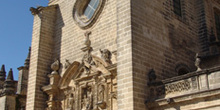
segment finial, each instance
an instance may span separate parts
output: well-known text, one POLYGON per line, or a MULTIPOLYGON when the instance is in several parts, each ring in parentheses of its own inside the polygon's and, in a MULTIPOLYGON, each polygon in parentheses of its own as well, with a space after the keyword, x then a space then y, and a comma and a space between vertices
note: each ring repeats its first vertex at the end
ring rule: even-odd
POLYGON ((13 77, 13 72, 11 68, 8 74, 7 78, 4 83, 4 88, 2 92, 4 95, 14 95, 15 93, 15 83, 13 77))
POLYGON ((65 61, 64 68, 66 69, 72 64, 68 61, 70 60, 65 59, 65 61))
POLYGON ((89 50, 91 46, 91 42, 89 38, 89 36, 91 33, 92 32, 88 31, 84 34, 86 38, 85 39, 85 43, 84 43, 86 46, 88 50, 89 50))
POLYGON ((50 74, 58 74, 57 70, 58 72, 60 65, 60 64, 59 60, 57 60, 52 64, 51 65, 51 69, 54 71, 50 74))
POLYGON ((24 66, 25 67, 29 68, 30 61, 30 57, 31 47, 29 47, 29 50, 28 55, 25 61, 24 66))
POLYGON ((7 77, 6 81, 14 81, 12 68, 11 67, 7 77))
POLYGON ((4 82, 6 74, 5 68, 5 65, 3 64, 0 71, 0 80, 3 80, 4 82))
POLYGON ((89 36, 91 33, 91 31, 87 31, 83 34, 85 35, 84 45, 85 43, 86 47, 84 47, 81 49, 83 52, 87 52, 88 54, 93 50, 91 46, 91 41, 89 37, 89 36))
POLYGON ((197 71, 201 71, 200 65, 201 61, 200 57, 198 53, 197 52, 195 58, 196 56, 195 65, 197 67, 197 71))

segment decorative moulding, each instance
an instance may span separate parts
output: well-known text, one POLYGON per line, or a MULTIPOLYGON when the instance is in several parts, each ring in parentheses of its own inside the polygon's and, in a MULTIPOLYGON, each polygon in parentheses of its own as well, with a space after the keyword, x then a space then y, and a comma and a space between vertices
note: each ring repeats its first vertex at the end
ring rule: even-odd
POLYGON ((107 0, 99 0, 99 4, 93 15, 90 19, 87 19, 85 15, 84 17, 84 11, 90 0, 76 0, 73 10, 73 18, 76 24, 82 29, 87 29, 91 27, 96 21, 103 9, 104 5, 106 1, 107 0))

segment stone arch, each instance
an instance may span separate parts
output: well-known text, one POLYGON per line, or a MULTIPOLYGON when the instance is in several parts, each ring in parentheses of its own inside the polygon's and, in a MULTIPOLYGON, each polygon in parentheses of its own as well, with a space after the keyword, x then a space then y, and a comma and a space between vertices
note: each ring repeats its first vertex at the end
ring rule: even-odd
POLYGON ((73 77, 78 73, 80 66, 81 66, 79 62, 75 61, 67 68, 67 69, 64 74, 62 78, 60 80, 58 84, 58 87, 63 88, 63 87, 67 87, 73 77))

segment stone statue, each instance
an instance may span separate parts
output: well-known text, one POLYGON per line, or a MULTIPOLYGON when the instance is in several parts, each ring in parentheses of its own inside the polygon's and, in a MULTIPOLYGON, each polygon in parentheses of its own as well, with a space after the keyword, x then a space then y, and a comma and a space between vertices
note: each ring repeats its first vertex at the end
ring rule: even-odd
POLYGON ((86 91, 86 94, 83 95, 82 109, 83 110, 91 110, 92 108, 92 99, 93 101, 92 97, 93 99, 91 88, 86 91))
POLYGON ((93 49, 92 50, 91 44, 91 40, 90 42, 89 36, 91 33, 92 32, 88 31, 83 35, 85 35, 85 39, 84 44, 87 46, 81 49, 85 52, 86 52, 84 56, 83 57, 82 62, 84 66, 84 69, 87 75, 89 75, 91 67, 91 65, 94 65, 94 62, 93 62, 91 53, 93 49))
POLYGON ((111 57, 112 56, 111 52, 107 49, 102 50, 100 49, 102 59, 107 63, 110 64, 112 64, 111 57))
POLYGON ((84 34, 86 38, 84 43, 86 46, 89 51, 91 47, 91 42, 89 38, 89 36, 91 33, 92 32, 88 31, 84 34))
POLYGON ((196 56, 195 65, 197 67, 197 71, 201 71, 200 65, 201 61, 200 57, 199 56, 197 52, 196 56))
POLYGON ((155 81, 156 81, 157 76, 156 75, 154 69, 151 69, 148 74, 149 83, 151 83, 155 81))
POLYGON ((99 87, 98 96, 99 94, 98 99, 98 101, 104 101, 104 92, 105 88, 104 85, 100 85, 99 87))
POLYGON ((94 65, 94 61, 93 63, 91 54, 87 54, 89 53, 85 54, 82 60, 82 61, 84 65, 84 69, 87 75, 91 74, 90 73, 91 67, 91 65, 94 65))

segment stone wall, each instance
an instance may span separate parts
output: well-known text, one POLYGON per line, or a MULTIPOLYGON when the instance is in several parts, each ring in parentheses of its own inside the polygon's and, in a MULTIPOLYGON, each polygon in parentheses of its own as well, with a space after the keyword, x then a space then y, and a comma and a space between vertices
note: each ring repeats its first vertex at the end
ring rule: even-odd
POLYGON ((134 110, 134 98, 133 87, 134 87, 133 83, 133 79, 132 60, 132 48, 131 21, 131 9, 128 7, 131 7, 131 2, 128 0, 118 0, 117 3, 117 53, 117 61, 118 59, 117 66, 117 75, 118 97, 118 110, 134 110))
POLYGON ((0 110, 15 110, 16 104, 16 97, 14 96, 3 96, 1 97, 0 98, 0 110))
MULTIPOLYGON (((46 104, 47 96, 41 91, 41 87, 48 84, 48 79, 47 74, 49 74, 51 70, 49 65, 57 59, 59 59, 62 65, 60 71, 61 77, 66 70, 64 67, 65 61, 67 60, 71 63, 74 61, 81 61, 83 57, 83 53, 81 49, 84 45, 85 36, 84 35, 87 31, 91 31, 90 37, 91 43, 91 47, 93 47, 92 54, 96 55, 101 56, 99 49, 107 49, 114 53, 116 53, 117 48, 116 44, 117 40, 117 24, 116 17, 117 19, 116 12, 116 0, 108 0, 105 4, 103 9, 100 15, 94 25, 90 28, 86 30, 82 29, 77 25, 73 19, 73 8, 76 0, 64 0, 56 2, 51 2, 50 7, 43 8, 42 13, 34 15, 34 21, 32 43, 32 47, 30 67, 28 87, 27 104, 27 110, 35 109, 39 109, 46 108, 46 104), (54 4, 57 4, 57 8, 49 10, 54 4)), ((116 61, 114 59, 113 63, 116 61)))
POLYGON ((132 53, 133 69, 134 93, 135 99, 134 97, 135 110, 142 110, 146 107, 144 103, 148 96, 147 78, 147 74, 151 69, 155 69, 158 79, 164 79, 176 76, 178 75, 177 70, 178 66, 183 66, 190 71, 195 71, 194 62, 195 53, 198 52, 198 48, 197 41, 198 43, 197 22, 197 14, 195 8, 196 2, 192 0, 181 0, 182 8, 182 16, 176 15, 173 11, 173 0, 162 0, 158 1, 142 0, 132 1, 131 4, 132 9, 131 13, 132 29, 132 53))
POLYGON ((1 110, 5 110, 6 104, 5 100, 6 102, 6 96, 2 96, 4 97, 0 97, 0 104, 1 110))
MULTIPOLYGON (((147 74, 151 68, 155 70, 159 80, 161 80, 177 76, 181 68, 189 72, 197 70, 194 65, 195 53, 200 52, 205 53, 210 51, 209 42, 210 30, 213 25, 213 17, 209 0, 181 0, 182 12, 182 16, 176 15, 173 11, 173 4, 172 0, 140 0, 136 1, 128 0, 106 0, 104 7, 93 26, 87 29, 80 28, 74 20, 73 15, 73 8, 76 0, 50 0, 49 6, 42 9, 38 8, 39 13, 34 15, 34 21, 32 43, 32 48, 28 86, 27 105, 27 110, 46 108, 46 104, 47 96, 41 91, 41 87, 48 84, 47 74, 51 73, 50 64, 57 59, 60 61, 61 65, 59 72, 62 78, 66 70, 65 65, 67 60, 71 63, 75 61, 81 62, 83 55, 81 48, 84 47, 85 33, 90 31, 89 39, 91 40, 92 54, 101 57, 99 49, 107 49, 116 55, 116 58, 112 58, 113 64, 117 61, 117 79, 118 105, 117 109, 124 110, 142 110, 147 108, 144 102, 149 96, 150 98, 147 84, 148 80, 147 74)), ((215 4, 214 0, 210 0, 215 4)))
MULTIPOLYGON (((63 1, 58 4, 57 16, 54 39, 55 44, 53 57, 54 59, 58 58, 62 64, 65 64, 65 59, 69 60, 69 62, 77 61, 81 61, 83 53, 81 50, 82 47, 84 47, 84 42, 85 38, 84 33, 85 35, 86 31, 91 31, 90 37, 91 43, 91 47, 93 47, 93 49, 92 54, 101 56, 100 55, 99 49, 107 49, 111 51, 111 52, 116 51, 116 28, 117 30, 116 23, 116 1, 112 0, 109 0, 105 3, 104 8, 101 13, 94 25, 90 28, 86 30, 82 29, 78 26, 76 24, 73 18, 73 9, 75 2, 75 0, 66 0, 68 1, 63 1)), ((61 74, 64 73, 65 69, 64 67, 60 72, 61 74)))

